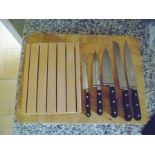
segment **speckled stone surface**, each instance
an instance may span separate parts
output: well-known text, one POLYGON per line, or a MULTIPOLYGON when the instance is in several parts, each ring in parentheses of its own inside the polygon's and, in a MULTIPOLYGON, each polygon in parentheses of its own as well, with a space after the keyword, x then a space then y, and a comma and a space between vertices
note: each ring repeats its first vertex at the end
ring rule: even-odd
MULTIPOLYGON (((149 20, 26 20, 25 22, 24 35, 25 37, 31 34, 36 32, 53 33, 64 33, 87 34, 112 34, 129 35, 137 37, 139 41, 140 45, 140 49, 142 57, 144 74, 145 82, 146 94, 148 102, 148 112, 151 117, 155 112, 155 52, 149 49, 149 48, 146 44, 145 38, 144 33, 145 35, 145 28, 150 21, 149 20)), ((117 134, 140 134, 143 126, 139 125, 116 125, 108 124, 100 125, 94 124, 90 125, 82 124, 67 124, 33 123, 18 123, 15 118, 14 125, 14 134, 33 134, 31 135, 40 134, 45 134, 50 135, 48 134, 63 135, 95 135, 108 134, 112 135, 117 134)), ((23 57, 23 53, 22 51, 21 59, 20 72, 21 70, 22 63, 23 57)), ((19 82, 20 80, 20 74, 19 76, 19 82)))

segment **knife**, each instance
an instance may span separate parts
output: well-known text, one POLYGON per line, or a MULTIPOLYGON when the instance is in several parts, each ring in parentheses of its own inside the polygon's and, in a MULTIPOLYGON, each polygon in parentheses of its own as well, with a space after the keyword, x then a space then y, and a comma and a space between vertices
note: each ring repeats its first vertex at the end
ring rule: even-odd
POLYGON ((109 50, 105 49, 103 55, 103 60, 102 58, 103 62, 103 84, 109 86, 110 89, 109 90, 110 105, 111 107, 111 116, 115 118, 116 117, 118 116, 117 104, 115 91, 114 78, 111 64, 110 59, 108 52, 108 51, 109 50))
POLYGON ((96 111, 98 115, 101 115, 103 112, 102 97, 102 93, 100 79, 99 64, 99 62, 97 56, 96 51, 94 52, 93 61, 93 87, 95 87, 97 91, 97 111, 96 111))
POLYGON ((132 100, 131 98, 133 110, 135 120, 141 120, 141 113, 139 101, 137 89, 136 83, 135 74, 134 68, 131 56, 131 51, 127 42, 125 42, 125 47, 124 45, 125 51, 125 61, 127 76, 129 87, 131 90, 131 94, 132 100))
POLYGON ((127 83, 125 77, 125 73, 124 71, 121 57, 119 45, 117 42, 113 42, 113 46, 115 58, 117 71, 118 75, 119 85, 121 89, 122 93, 122 97, 123 97, 122 99, 124 112, 124 116, 125 120, 130 121, 132 118, 130 105, 129 101, 129 97, 127 83))
POLYGON ((87 68, 85 60, 83 58, 82 63, 82 84, 83 88, 85 91, 85 100, 86 106, 85 104, 86 108, 86 114, 84 114, 88 117, 92 116, 91 115, 91 111, 90 108, 91 110, 90 103, 90 96, 88 83, 87 68))

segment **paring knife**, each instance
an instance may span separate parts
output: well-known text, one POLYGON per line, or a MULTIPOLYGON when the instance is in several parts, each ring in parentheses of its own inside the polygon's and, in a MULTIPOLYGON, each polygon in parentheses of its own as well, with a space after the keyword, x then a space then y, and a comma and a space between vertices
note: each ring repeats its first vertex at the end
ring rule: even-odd
POLYGON ((117 42, 113 42, 114 56, 115 54, 116 66, 118 75, 119 85, 122 91, 123 102, 124 116, 125 120, 130 121, 132 118, 130 105, 129 101, 129 97, 127 83, 125 76, 125 74, 122 62, 120 51, 119 44, 117 42))
POLYGON ((103 112, 102 97, 102 93, 101 86, 100 77, 99 66, 99 62, 97 56, 96 51, 94 52, 93 63, 93 87, 95 87, 97 91, 97 111, 96 111, 98 115, 101 115, 103 112))
POLYGON ((85 91, 85 100, 86 106, 85 104, 86 108, 86 116, 89 117, 91 116, 91 112, 90 108, 91 110, 90 101, 90 96, 88 83, 87 68, 85 60, 83 58, 82 63, 82 84, 83 88, 85 91))
POLYGON ((135 74, 134 68, 131 56, 131 51, 127 42, 125 42, 125 47, 124 45, 125 51, 125 61, 126 67, 127 77, 130 90, 131 89, 132 105, 133 109, 134 117, 136 120, 141 120, 141 113, 139 101, 137 89, 136 83, 135 74))
POLYGON ((103 68, 102 66, 103 70, 103 83, 104 85, 108 85, 110 89, 109 90, 110 105, 111 107, 111 116, 115 118, 116 117, 118 116, 117 104, 115 91, 114 78, 111 64, 110 59, 108 52, 108 51, 109 50, 105 49, 103 55, 103 68))

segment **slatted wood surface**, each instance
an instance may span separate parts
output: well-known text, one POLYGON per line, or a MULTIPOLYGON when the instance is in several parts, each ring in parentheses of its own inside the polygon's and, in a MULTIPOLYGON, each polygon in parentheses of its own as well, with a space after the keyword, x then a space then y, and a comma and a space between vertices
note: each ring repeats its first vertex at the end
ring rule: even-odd
MULTIPOLYGON (((24 59, 22 79, 20 85, 20 89, 16 113, 17 120, 21 121, 32 122, 42 122, 65 123, 103 123, 126 124, 144 124, 147 122, 148 118, 147 110, 146 106, 147 102, 145 92, 143 72, 142 67, 142 63, 140 54, 138 41, 136 38, 128 36, 118 36, 96 35, 62 35, 58 34, 48 35, 40 33, 41 34, 35 34, 27 38, 25 51, 24 52, 25 56, 24 59), (137 121, 133 119, 129 122, 124 120, 124 116, 122 104, 122 99, 121 92, 119 87, 116 66, 114 59, 112 44, 112 41, 115 41, 119 43, 122 57, 123 59, 123 65, 124 63, 124 44, 127 40, 132 50, 132 57, 135 69, 136 75, 137 86, 140 103, 142 114, 142 121, 137 121), (96 49, 98 56, 100 59, 100 70, 102 62, 102 56, 104 48, 107 48, 109 52, 113 70, 116 89, 116 97, 118 102, 118 106, 119 116, 116 118, 112 118, 110 114, 109 92, 109 88, 105 86, 101 86, 104 94, 103 101, 104 111, 102 116, 96 115, 96 91, 92 84, 92 64, 93 54, 96 49), (85 58, 87 65, 92 109, 91 108, 92 115, 89 119, 85 115, 85 91, 81 89, 81 85, 79 75, 81 76, 80 69, 80 65, 72 66, 73 60, 77 62, 83 58, 85 58), (40 48, 41 62, 39 62, 41 73, 43 73, 40 78, 48 80, 48 88, 45 83, 40 80, 36 78, 40 73, 36 71, 38 64, 36 60, 32 62, 33 66, 26 60, 36 59, 40 56, 34 56, 38 48, 38 43, 41 46, 46 46, 48 43, 48 57, 46 54, 46 48, 43 48, 45 54, 41 56, 41 48, 40 48), (36 98, 36 90, 41 90, 40 94, 42 98, 39 102, 39 107, 37 104, 37 109, 38 113, 33 113, 36 109, 36 104, 39 97, 36 98), (74 94, 74 87, 71 87, 71 89, 64 89, 74 84, 75 82, 76 90, 74 94), (26 88, 25 90, 26 81, 28 81, 28 85, 31 89, 28 92, 26 88), (52 67, 56 63, 56 59, 58 62, 57 69, 52 67), (57 77, 52 76, 56 74, 58 67, 61 72, 57 73, 57 77), (31 74, 33 75, 31 79, 28 78, 27 74, 31 74), (43 102, 46 106, 40 103, 45 100, 45 97, 47 102, 43 102), (53 82, 57 79, 61 82, 59 83, 53 82), (56 107, 55 102, 59 103, 60 106, 56 107), (64 50, 68 50, 68 55, 65 54, 64 50), (34 53, 29 52, 33 47, 34 53), (56 95, 62 96, 62 98, 57 98, 56 95), (24 94, 28 93, 28 99, 24 94), (45 91, 52 93, 46 93, 47 96, 45 96, 45 91), (29 104, 25 105, 26 99, 29 104), (56 54, 56 50, 60 52, 59 54, 56 54), (48 63, 48 69, 44 70, 46 67, 48 63), (67 106, 63 104, 66 100, 67 106), (80 112, 80 107, 82 106, 82 111, 80 112), (65 47, 64 42, 68 43, 65 47), (24 112, 26 108, 28 113, 24 112), (65 70, 67 74, 64 74, 64 69, 65 70), (64 61, 68 59, 71 61, 64 61), (29 67, 29 73, 27 72, 29 67), (48 73, 48 76, 44 76, 48 73), (57 87, 57 91, 53 91, 56 89, 57 87), (77 103, 81 103, 82 101, 82 105, 77 103), (57 113, 55 110, 57 107, 57 113), (58 74, 63 74, 61 76, 58 74), (73 46, 73 42, 75 43, 73 46), (73 55, 73 51, 75 52, 73 55), (73 76, 69 76, 72 74, 73 76)), ((102 73, 101 78, 102 80, 102 73)))
POLYGON ((72 113, 81 112, 81 102, 79 99, 77 103, 77 98, 81 98, 81 91, 79 85, 78 87, 75 85, 80 84, 80 74, 78 70, 80 69, 80 62, 77 56, 79 53, 77 46, 78 43, 70 42, 58 42, 56 43, 35 43, 26 45, 24 70, 23 81, 22 103, 22 112, 28 114, 53 114, 72 113), (76 95, 79 91, 78 96, 76 95), (75 67, 78 66, 78 68, 75 67))

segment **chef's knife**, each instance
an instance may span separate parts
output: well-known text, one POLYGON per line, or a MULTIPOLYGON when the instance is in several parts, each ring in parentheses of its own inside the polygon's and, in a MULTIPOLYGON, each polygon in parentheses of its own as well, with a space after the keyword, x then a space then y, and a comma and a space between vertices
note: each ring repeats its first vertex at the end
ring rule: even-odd
POLYGON ((133 109, 134 117, 136 120, 141 120, 141 113, 139 101, 138 96, 137 88, 136 84, 135 73, 133 64, 131 56, 131 51, 127 42, 125 42, 125 47, 124 45, 125 51, 125 61, 126 67, 127 77, 130 90, 131 89, 132 105, 133 109))
POLYGON ((91 112, 90 108, 91 110, 90 103, 90 96, 88 83, 87 68, 85 60, 83 58, 82 63, 82 84, 83 88, 85 91, 85 102, 86 106, 85 104, 86 108, 86 116, 89 117, 91 116, 91 112))
POLYGON ((124 114, 125 120, 130 121, 132 118, 130 105, 129 101, 129 97, 127 83, 125 78, 125 74, 122 62, 120 51, 119 44, 117 42, 113 42, 114 56, 115 54, 116 66, 118 75, 119 85, 122 91, 122 93, 123 101, 122 99, 123 104, 124 114))
POLYGON ((110 59, 108 52, 108 51, 109 50, 105 49, 103 55, 103 68, 102 66, 103 70, 103 84, 109 86, 110 89, 109 90, 110 105, 111 107, 111 116, 113 117, 117 117, 118 115, 117 104, 115 91, 114 78, 111 64, 110 59))
POLYGON ((93 59, 93 86, 96 88, 97 92, 97 114, 100 115, 103 113, 102 97, 102 93, 101 86, 100 77, 99 66, 99 62, 97 56, 96 51, 95 51, 93 59))

